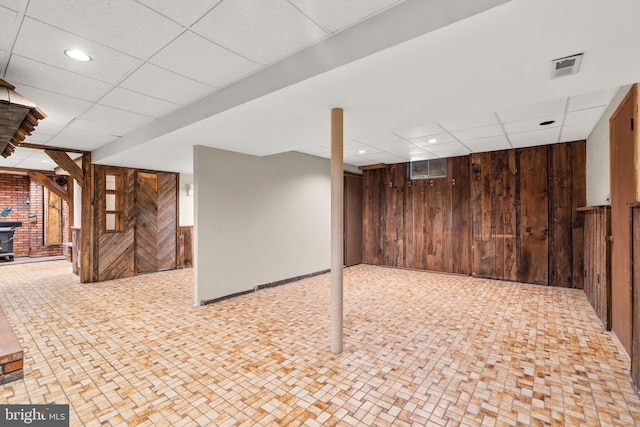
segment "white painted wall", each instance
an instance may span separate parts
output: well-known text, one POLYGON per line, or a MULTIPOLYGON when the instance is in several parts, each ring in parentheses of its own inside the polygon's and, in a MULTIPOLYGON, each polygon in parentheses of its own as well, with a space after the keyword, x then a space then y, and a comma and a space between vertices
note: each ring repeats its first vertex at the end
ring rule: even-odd
POLYGON ((295 152, 291 152, 264 157, 258 157, 200 146, 194 146, 195 225, 195 304, 251 289, 257 284, 263 284, 307 274, 330 268, 330 175, 329 160, 295 152))
POLYGON ((609 150, 610 146, 609 133, 609 120, 631 87, 631 84, 620 88, 587 139, 586 150, 586 175, 587 206, 610 205, 610 159, 609 150))
POLYGON ((180 173, 179 196, 179 226, 194 226, 194 201, 195 197, 194 195, 188 196, 187 191, 189 185, 193 183, 193 175, 180 173))
POLYGON ((81 216, 82 208, 82 187, 78 183, 78 182, 74 180, 74 184, 73 188, 74 194, 73 205, 74 203, 73 210, 73 219, 72 226, 75 228, 81 228, 81 222, 82 214, 81 216))

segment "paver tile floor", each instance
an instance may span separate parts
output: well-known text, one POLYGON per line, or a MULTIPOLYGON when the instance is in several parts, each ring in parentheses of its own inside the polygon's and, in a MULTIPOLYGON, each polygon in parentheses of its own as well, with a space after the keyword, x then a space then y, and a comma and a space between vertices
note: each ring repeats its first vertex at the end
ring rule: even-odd
POLYGON ((398 426, 633 425, 640 424, 640 400, 630 384, 628 359, 612 334, 604 332, 583 291, 360 265, 344 270, 345 352, 339 356, 329 352, 329 316, 330 276, 323 275, 200 307, 193 307, 193 270, 171 271, 94 284, 80 284, 67 261, 5 266, 0 275, 0 304, 25 349, 24 379, 0 387, 0 403, 70 403, 71 425, 212 426, 297 425, 320 426, 398 426))

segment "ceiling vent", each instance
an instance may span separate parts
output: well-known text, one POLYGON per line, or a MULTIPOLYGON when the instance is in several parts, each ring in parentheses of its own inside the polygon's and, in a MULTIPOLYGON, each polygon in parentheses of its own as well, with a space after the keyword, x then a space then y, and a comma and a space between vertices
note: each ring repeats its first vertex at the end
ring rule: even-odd
POLYGON ((583 53, 573 55, 556 59, 551 61, 552 66, 551 77, 553 79, 560 77, 574 74, 578 73, 583 55, 583 53))

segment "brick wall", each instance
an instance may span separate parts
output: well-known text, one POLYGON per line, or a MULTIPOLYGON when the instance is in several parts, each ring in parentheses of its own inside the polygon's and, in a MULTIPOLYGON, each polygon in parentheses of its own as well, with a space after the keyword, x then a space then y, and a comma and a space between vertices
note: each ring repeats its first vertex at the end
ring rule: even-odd
POLYGON ((29 236, 28 221, 30 189, 30 180, 28 176, 22 175, 0 174, 0 211, 8 206, 12 207, 12 211, 8 216, 0 219, 6 220, 21 221, 23 226, 16 229, 14 234, 13 249, 16 256, 27 256, 29 253, 29 236))
MULTIPOLYGON (((35 257, 48 256, 70 255, 70 250, 61 245, 44 246, 44 192, 43 187, 25 175, 0 174, 0 210, 7 206, 11 206, 13 210, 9 216, 3 219, 20 221, 23 223, 22 227, 16 228, 14 235, 14 244, 13 249, 16 257, 25 256, 31 256, 35 257)), ((68 233, 67 225, 69 221, 69 211, 67 203, 63 201, 62 207, 63 217, 63 242, 69 242, 71 237, 68 233)))

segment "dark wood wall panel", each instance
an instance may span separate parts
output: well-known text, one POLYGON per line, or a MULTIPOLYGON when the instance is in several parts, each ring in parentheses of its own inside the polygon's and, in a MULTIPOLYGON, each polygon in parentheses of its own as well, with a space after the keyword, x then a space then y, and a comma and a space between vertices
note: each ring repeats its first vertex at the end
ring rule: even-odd
POLYGON ((193 268, 193 252, 194 248, 193 243, 193 226, 179 226, 178 251, 177 268, 193 268))
POLYGON ((363 177, 363 263, 378 265, 384 265, 383 237, 385 218, 385 208, 386 204, 385 193, 386 189, 384 184, 386 171, 383 168, 364 171, 363 177))
POLYGON ((519 267, 518 278, 524 282, 538 284, 548 284, 548 262, 540 262, 548 259, 549 253, 549 227, 547 163, 547 146, 540 146, 517 150, 517 155, 519 166, 519 205, 518 216, 520 243, 519 258, 519 267))
POLYGON ((352 266, 362 263, 362 249, 363 245, 362 241, 363 199, 363 180, 362 176, 358 175, 345 174, 344 181, 344 266, 352 266))
POLYGON ((586 202, 586 150, 583 142, 482 153, 448 159, 448 174, 447 178, 428 180, 408 180, 406 164, 389 165, 382 169, 364 171, 363 263, 468 274, 481 277, 583 288, 583 220, 576 210, 586 202))
POLYGON ((610 207, 605 206, 582 208, 584 227, 584 289, 587 296, 607 331, 611 329, 611 245, 608 239, 611 232, 610 207))

